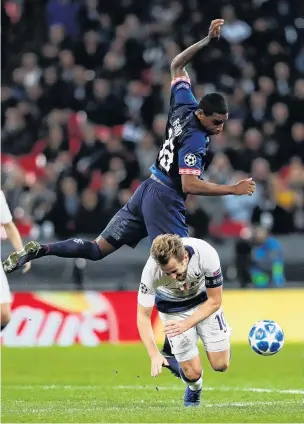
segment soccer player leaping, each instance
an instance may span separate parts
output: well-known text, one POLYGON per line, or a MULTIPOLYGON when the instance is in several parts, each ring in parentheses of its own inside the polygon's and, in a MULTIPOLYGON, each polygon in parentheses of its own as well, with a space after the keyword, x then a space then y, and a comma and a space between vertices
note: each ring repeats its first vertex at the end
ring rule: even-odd
POLYGON ((101 260, 124 245, 135 247, 140 240, 148 236, 152 242, 158 235, 167 233, 176 234, 182 237, 188 236, 188 228, 185 221, 186 208, 185 201, 187 194, 196 194, 206 196, 239 195, 252 195, 255 190, 255 183, 250 179, 243 180, 234 185, 220 185, 200 180, 205 164, 205 157, 209 144, 209 136, 221 132, 224 124, 228 117, 228 106, 222 95, 218 93, 212 93, 204 96, 198 104, 191 90, 191 84, 185 66, 201 49, 209 44, 212 40, 220 37, 220 30, 224 22, 221 18, 211 22, 207 37, 191 46, 174 58, 171 64, 172 83, 170 107, 164 141, 159 152, 155 163, 151 168, 151 177, 145 180, 138 188, 126 205, 116 213, 99 237, 93 241, 82 240, 78 238, 46 244, 41 244, 35 241, 29 241, 21 251, 11 253, 3 263, 5 272, 11 272, 19 268, 27 262, 45 256, 55 256, 67 258, 83 258, 95 261, 101 260))

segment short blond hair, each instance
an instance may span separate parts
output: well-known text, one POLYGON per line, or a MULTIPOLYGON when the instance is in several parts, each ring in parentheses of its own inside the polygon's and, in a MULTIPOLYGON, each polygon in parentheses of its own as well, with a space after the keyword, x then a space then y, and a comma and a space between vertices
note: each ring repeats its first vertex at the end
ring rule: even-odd
POLYGON ((170 234, 158 235, 153 242, 150 253, 154 260, 161 265, 166 265, 171 257, 175 257, 179 261, 183 261, 185 253, 185 248, 181 238, 177 235, 170 234))

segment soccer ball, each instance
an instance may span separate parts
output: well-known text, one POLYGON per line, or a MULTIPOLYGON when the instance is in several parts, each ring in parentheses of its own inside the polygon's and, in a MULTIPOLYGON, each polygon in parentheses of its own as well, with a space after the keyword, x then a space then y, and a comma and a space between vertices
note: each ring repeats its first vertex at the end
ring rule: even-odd
POLYGON ((275 321, 271 320, 263 320, 256 322, 250 330, 248 339, 251 347, 256 353, 265 356, 273 355, 281 350, 284 344, 284 334, 282 329, 275 321))

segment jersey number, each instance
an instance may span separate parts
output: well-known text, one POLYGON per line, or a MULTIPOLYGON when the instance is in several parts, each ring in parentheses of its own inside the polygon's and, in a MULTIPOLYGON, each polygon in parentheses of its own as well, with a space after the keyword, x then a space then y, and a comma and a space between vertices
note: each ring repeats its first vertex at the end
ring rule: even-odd
POLYGON ((224 330, 224 333, 228 332, 227 331, 227 327, 224 317, 223 312, 220 313, 222 314, 217 314, 215 317, 215 318, 218 322, 220 330, 224 330))
POLYGON ((162 168, 166 170, 166 172, 169 172, 174 158, 174 143, 173 145, 174 135, 173 130, 174 129, 170 128, 168 134, 168 139, 166 140, 165 141, 161 150, 159 153, 159 162, 162 168))

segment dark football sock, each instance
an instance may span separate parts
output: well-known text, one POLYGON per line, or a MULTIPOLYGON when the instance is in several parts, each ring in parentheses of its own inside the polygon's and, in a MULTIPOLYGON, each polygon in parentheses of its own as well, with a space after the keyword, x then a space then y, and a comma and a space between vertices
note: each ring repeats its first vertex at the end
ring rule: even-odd
POLYGON ((93 261, 97 261, 101 259, 107 255, 103 255, 98 246, 95 242, 88 241, 80 239, 68 239, 70 240, 61 241, 48 244, 41 245, 41 248, 38 253, 36 258, 49 255, 56 256, 64 258, 81 258, 88 259, 93 261))
POLYGON ((173 355, 172 352, 171 346, 167 337, 168 336, 165 336, 164 345, 163 344, 162 352, 168 355, 173 355))
POLYGON ((165 368, 169 368, 173 370, 177 377, 178 375, 179 377, 179 364, 175 358, 176 357, 166 357, 167 363, 168 361, 169 366, 163 365, 165 368))

